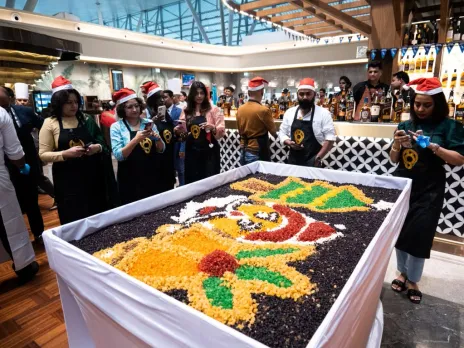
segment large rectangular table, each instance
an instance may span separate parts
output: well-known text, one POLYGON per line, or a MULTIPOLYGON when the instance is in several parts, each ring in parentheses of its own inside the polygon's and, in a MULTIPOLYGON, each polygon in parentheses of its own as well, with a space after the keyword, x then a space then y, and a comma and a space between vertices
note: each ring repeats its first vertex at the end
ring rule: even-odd
POLYGON ((408 210, 411 182, 407 179, 302 167, 273 163, 258 162, 247 166, 235 169, 195 183, 78 221, 46 231, 44 239, 50 266, 57 274, 70 347, 143 347, 148 346, 167 347, 265 347, 264 345, 149 286, 73 246, 68 241, 83 238, 103 228, 189 199, 215 188, 257 172, 322 180, 346 184, 357 184, 402 190, 401 195, 368 246, 333 306, 309 343, 307 347, 379 347, 382 333, 382 310, 379 298, 388 261, 408 210))

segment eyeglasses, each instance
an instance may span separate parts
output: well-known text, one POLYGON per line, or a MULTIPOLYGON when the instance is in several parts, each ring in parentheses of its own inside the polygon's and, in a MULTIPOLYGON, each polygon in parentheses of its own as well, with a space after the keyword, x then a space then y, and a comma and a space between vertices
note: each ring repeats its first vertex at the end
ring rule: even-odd
POLYGON ((124 106, 126 107, 124 108, 128 110, 140 108, 140 104, 133 104, 131 105, 124 106))

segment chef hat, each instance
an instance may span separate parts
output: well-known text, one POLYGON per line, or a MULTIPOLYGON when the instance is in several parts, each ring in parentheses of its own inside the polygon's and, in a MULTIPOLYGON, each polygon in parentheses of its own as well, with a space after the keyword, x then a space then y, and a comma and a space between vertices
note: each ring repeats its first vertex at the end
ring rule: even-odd
POLYGON ((168 87, 167 89, 172 91, 174 95, 180 95, 181 93, 181 81, 179 78, 176 78, 168 80, 168 87))
POLYGON ((144 83, 140 86, 141 91, 143 94, 147 94, 150 87, 151 87, 153 83, 152 81, 148 81, 144 83))
POLYGON ((313 91, 315 91, 315 81, 311 78, 305 78, 301 80, 299 85, 298 87, 298 91, 302 89, 309 89, 313 91))
POLYGON ((115 101, 117 105, 119 105, 128 101, 132 99, 136 99, 137 95, 134 90, 127 88, 123 88, 113 94, 113 101, 115 101))
POLYGON ((149 98, 156 93, 162 90, 160 86, 155 82, 151 82, 151 84, 148 88, 147 98, 149 98))
POLYGON ((250 80, 248 84, 248 91, 257 91, 262 89, 269 83, 261 77, 257 76, 250 80))
POLYGON ((441 93, 443 93, 442 85, 439 79, 435 77, 431 77, 433 78, 419 78, 412 81, 406 86, 402 87, 409 90, 410 86, 417 85, 416 90, 415 88, 416 94, 430 95, 435 95, 441 93))
POLYGON ((28 85, 24 83, 16 83, 14 86, 15 91, 15 95, 17 99, 28 99, 29 97, 28 85))
POLYGON ((52 95, 57 92, 63 90, 68 90, 73 89, 73 87, 70 81, 62 76, 58 76, 52 83, 52 95))

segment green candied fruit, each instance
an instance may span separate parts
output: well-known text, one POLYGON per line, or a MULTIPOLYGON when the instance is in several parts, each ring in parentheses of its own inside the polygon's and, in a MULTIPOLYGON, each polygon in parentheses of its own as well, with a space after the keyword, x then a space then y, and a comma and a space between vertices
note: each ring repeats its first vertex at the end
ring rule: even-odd
POLYGON ((222 280, 217 277, 211 277, 203 280, 203 288, 205 292, 208 299, 213 306, 220 307, 224 309, 233 309, 233 295, 230 289, 222 284, 222 280))
POLYGON ((323 206, 318 206, 317 208, 322 210, 335 209, 345 208, 360 207, 364 207, 365 203, 355 198, 351 192, 347 190, 344 190, 335 196, 328 199, 323 206))
POLYGON ((302 204, 308 204, 315 200, 317 198, 327 193, 327 192, 331 190, 327 188, 322 186, 314 186, 310 189, 306 190, 299 194, 293 197, 289 197, 286 201, 287 203, 302 204))
POLYGON ((281 196, 285 194, 300 188, 304 187, 304 185, 300 183, 293 181, 277 189, 271 191, 261 196, 261 198, 266 199, 280 199, 281 196))

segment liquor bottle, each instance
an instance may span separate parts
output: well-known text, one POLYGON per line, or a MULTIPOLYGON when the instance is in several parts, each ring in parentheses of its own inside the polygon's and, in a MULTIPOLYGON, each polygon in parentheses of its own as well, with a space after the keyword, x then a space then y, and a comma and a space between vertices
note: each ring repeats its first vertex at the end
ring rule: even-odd
POLYGON ((425 22, 423 26, 424 44, 429 44, 431 43, 433 39, 431 35, 432 32, 428 24, 426 23, 425 22))
POLYGON ((435 60, 434 56, 434 52, 432 51, 429 58, 428 63, 427 72, 429 73, 433 73, 434 60, 435 60))
POLYGON ((226 102, 223 103, 223 113, 225 117, 230 117, 231 105, 230 103, 226 101, 226 102))
POLYGON ((379 122, 382 122, 383 116, 383 111, 385 107, 387 94, 387 89, 385 88, 380 95, 380 109, 379 122))
POLYGON ((442 81, 441 79, 442 84, 442 88, 447 88, 448 82, 448 74, 446 70, 445 71, 445 72, 443 76, 442 77, 442 81))
POLYGON ((417 43, 415 44, 420 45, 424 42, 423 41, 422 29, 418 24, 417 26, 417 32, 416 39, 417 43))
POLYGON ((463 70, 460 77, 460 87, 464 87, 464 70, 463 70))
POLYGON ((363 122, 369 122, 371 121, 370 108, 368 104, 369 99, 367 98, 369 97, 365 97, 364 100, 364 104, 361 109, 360 114, 360 121, 363 122))
POLYGON ((404 122, 409 120, 410 118, 410 96, 409 93, 406 99, 406 102, 405 102, 403 110, 401 114, 401 122, 404 122))
POLYGON ((406 56, 405 60, 404 61, 404 72, 408 73, 407 72, 409 71, 410 67, 409 56, 406 56))
POLYGON ((433 43, 438 43, 438 22, 436 20, 432 20, 431 22, 433 27, 433 43))
POLYGON ((343 89, 341 93, 340 102, 339 100, 338 109, 338 113, 337 120, 341 122, 346 121, 346 115, 347 103, 345 90, 343 89))
POLYGON ((380 112, 380 105, 378 97, 378 95, 375 95, 375 98, 372 99, 374 100, 373 102, 370 109, 371 118, 371 122, 379 122, 380 112))
POLYGON ((279 108, 278 104, 274 101, 272 101, 271 106, 271 113, 273 118, 275 119, 279 119, 279 108))
POLYGON ((401 114, 403 113, 404 105, 404 101, 401 93, 399 93, 398 98, 395 105, 394 109, 393 122, 395 123, 399 123, 401 119, 401 114))
POLYGON ((459 29, 460 36, 460 40, 463 40, 464 34, 464 21, 461 17, 459 29))
POLYGON ((456 108, 455 116, 455 120, 460 122, 463 123, 464 117, 464 91, 461 95, 460 103, 459 104, 456 108))
POLYGON ((410 36, 410 45, 416 45, 417 43, 417 25, 411 25, 410 36))
POLYGON ((392 99, 391 90, 390 88, 385 99, 385 102, 384 107, 382 111, 382 122, 386 123, 390 123, 391 121, 391 113, 392 99))
POLYGON ((423 74, 427 73, 427 66, 428 60, 427 62, 427 57, 424 53, 424 57, 422 58, 421 65, 421 71, 423 74))
POLYGON ((446 36, 446 38, 445 42, 448 43, 452 42, 453 40, 453 25, 452 21, 449 21, 448 28, 446 36))
POLYGON ((456 87, 457 79, 457 69, 454 69, 454 71, 451 78, 451 84, 450 86, 451 88, 455 88, 456 87))
POLYGON ((322 107, 325 109, 330 111, 330 106, 328 98, 324 98, 324 100, 322 104, 322 107))
POLYGON ((237 108, 235 104, 235 100, 233 99, 231 108, 230 112, 230 116, 235 118, 237 114, 237 108))
POLYGON ((454 90, 452 87, 448 101, 449 115, 448 115, 450 119, 454 119, 455 117, 455 106, 456 106, 454 102, 454 90))
POLYGON ((409 28, 405 28, 405 30, 403 38, 403 46, 408 46, 409 44, 409 28))
MULTIPOLYGON (((461 36, 460 33, 459 27, 460 25, 459 20, 458 18, 454 18, 453 21, 453 40, 455 41, 459 41, 461 36)), ((463 20, 461 19, 460 19, 461 21, 463 20)))
POLYGON ((333 120, 336 121, 338 116, 338 101, 336 97, 334 97, 336 96, 332 97, 329 109, 330 112, 333 120))
POLYGON ((353 94, 351 89, 350 91, 348 97, 346 109, 346 121, 351 122, 353 121, 354 103, 354 99, 353 94))
POLYGON ((421 54, 420 52, 416 60, 415 67, 415 71, 418 75, 419 74, 421 73, 422 61, 421 54))
POLYGON ((409 72, 407 73, 412 74, 416 71, 415 70, 416 65, 414 61, 414 57, 412 56, 410 61, 409 64, 409 72))

